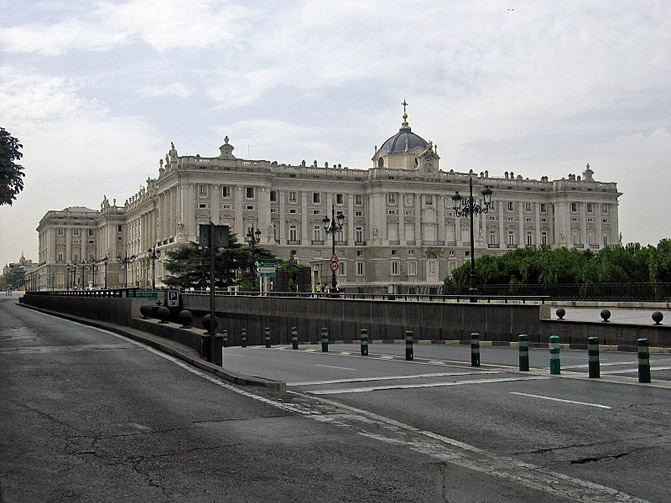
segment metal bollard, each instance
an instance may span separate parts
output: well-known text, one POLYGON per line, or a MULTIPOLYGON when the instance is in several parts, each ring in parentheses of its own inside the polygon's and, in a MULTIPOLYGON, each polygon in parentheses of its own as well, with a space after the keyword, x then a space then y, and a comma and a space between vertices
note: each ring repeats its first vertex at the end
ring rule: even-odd
POLYGON ((638 383, 651 383, 651 377, 649 357, 649 342, 647 338, 637 338, 638 354, 638 383))
POLYGON ((229 330, 225 329, 223 331, 223 347, 225 348, 229 347, 229 342, 228 331, 229 330))
POLYGON ((480 343, 479 339, 480 335, 478 332, 473 332, 470 334, 471 340, 471 366, 476 367, 480 367, 480 343))
POLYGON ((268 327, 266 327, 264 331, 264 335, 265 345, 266 348, 271 348, 271 337, 270 328, 268 327))
POLYGON ((589 378, 600 378, 600 370, 599 347, 599 338, 593 336, 588 338, 588 374, 589 378))
POLYGON ((242 348, 246 348, 247 346, 247 335, 246 330, 244 327, 241 331, 241 346, 242 348))
POLYGON ((292 349, 298 349, 298 342, 299 344, 298 335, 298 331, 297 327, 292 327, 291 329, 292 343, 292 349))
POLYGON ((529 356, 528 337, 527 333, 518 335, 519 349, 519 371, 529 371, 529 356))
POLYGON ((413 331, 406 331, 406 352, 405 359, 409 361, 414 359, 413 342, 413 331))
POLYGON ((321 338, 322 352, 328 352, 328 329, 324 326, 321 330, 321 338))
POLYGON ((550 375, 559 375, 561 367, 560 362, 560 346, 559 348, 560 337, 556 335, 552 335, 549 337, 550 365, 550 375))
POLYGON ((368 354, 368 333, 367 329, 363 328, 360 330, 361 334, 361 355, 363 356, 367 356, 368 354))

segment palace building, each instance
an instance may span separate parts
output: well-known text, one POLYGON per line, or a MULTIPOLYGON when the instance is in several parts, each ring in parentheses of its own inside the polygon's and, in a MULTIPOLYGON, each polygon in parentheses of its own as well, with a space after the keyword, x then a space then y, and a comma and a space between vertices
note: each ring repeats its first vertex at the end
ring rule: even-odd
POLYGON ((333 237, 339 262, 338 282, 345 291, 433 292, 456 267, 470 260, 470 219, 455 215, 452 196, 458 191, 462 198, 468 198, 471 179, 476 204, 486 186, 492 191, 490 211, 474 215, 474 254, 503 253, 516 247, 570 247, 597 250, 619 242, 617 183, 596 181, 589 163, 581 175, 570 174, 563 179, 529 179, 509 171, 495 177, 487 168, 480 172, 441 170, 437 146, 413 132, 404 113, 400 129, 375 149, 370 169, 304 162, 298 165, 238 158, 227 136, 215 157, 179 156, 174 144, 159 165, 157 176, 146 180, 146 185, 121 205, 104 198, 98 211, 80 207, 48 212, 39 223, 39 267, 29 277, 27 287, 38 290, 94 287, 151 286, 155 269, 156 283, 162 285, 164 252, 157 260, 153 250, 165 251, 198 238, 199 224, 227 225, 242 243, 251 229, 260 230, 260 243, 285 261, 292 256, 300 263, 311 267, 313 283, 330 281, 333 237), (343 229, 332 236, 324 232, 323 218, 343 214, 343 229))

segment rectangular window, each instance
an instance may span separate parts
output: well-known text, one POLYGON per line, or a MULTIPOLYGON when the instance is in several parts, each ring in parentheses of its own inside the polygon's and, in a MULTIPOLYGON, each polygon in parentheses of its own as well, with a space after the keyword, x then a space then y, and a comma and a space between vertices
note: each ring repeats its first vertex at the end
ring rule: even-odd
POLYGON ((344 277, 347 275, 347 271, 346 262, 342 261, 339 263, 339 267, 338 272, 339 276, 344 277))
POLYGON ((288 201, 292 203, 295 203, 297 200, 297 193, 294 191, 290 191, 288 194, 288 201))
POLYGON ((355 211, 355 216, 358 217, 359 217, 363 216, 363 212, 361 211, 355 211))
POLYGON ((88 232, 88 236, 93 237, 95 233, 93 229, 89 229, 88 232))
POLYGON ((387 201, 388 205, 396 205, 396 194, 394 193, 389 193, 387 196, 387 201))
POLYGON ((526 202, 525 205, 525 211, 530 212, 532 209, 532 203, 528 202, 526 202))
POLYGON ((313 204, 320 204, 320 193, 313 193, 313 197, 312 198, 313 200, 313 204))
POLYGON ((199 196, 207 196, 208 192, 208 186, 206 185, 201 185, 203 184, 199 185, 198 186, 198 192, 199 196))
POLYGON ((425 195, 424 200, 426 206, 430 206, 433 205, 433 199, 432 195, 425 195))
POLYGON ((533 246, 533 236, 531 233, 527 233, 526 236, 526 245, 529 246, 533 246))
POLYGON ((359 276, 363 276, 365 273, 365 263, 362 261, 357 261, 356 264, 356 275, 359 276))
POLYGON ((417 274, 417 261, 415 260, 410 260, 407 262, 408 270, 408 276, 416 276, 417 274))
POLYGON ((231 187, 229 186, 222 186, 222 198, 230 198, 231 196, 231 187))
POLYGON ((497 243, 497 235, 495 231, 491 231, 488 236, 488 244, 491 245, 496 245, 497 243))
POLYGON ((117 228, 117 232, 122 232, 122 225, 118 225, 117 228))
POLYGON ((246 198, 249 199, 254 199, 255 195, 254 187, 246 187, 246 198))
POLYGON ((398 276, 400 268, 399 261, 395 260, 394 260, 390 262, 391 266, 391 275, 394 276, 398 276))
POLYGON ((79 229, 73 229, 73 235, 75 236, 79 236, 80 234, 80 233, 79 229))
POLYGON ((514 209, 514 203, 512 201, 508 201, 507 204, 507 210, 509 211, 513 211, 514 209))
POLYGON ((540 206, 540 213, 547 213, 547 204, 545 203, 541 203, 540 206))
POLYGON ((570 211, 573 213, 577 213, 578 211, 578 207, 577 203, 573 202, 571 203, 570 204, 570 211))
POLYGON ((270 193, 270 201, 272 202, 276 202, 277 200, 277 191, 273 190, 271 190, 270 193))
POLYGON ((355 242, 361 243, 364 242, 364 234, 363 227, 359 227, 361 226, 355 228, 355 242))
POLYGON ((601 208, 601 210, 603 214, 607 214, 609 210, 608 205, 604 204, 603 204, 601 208))
POLYGON ((344 195, 342 194, 336 194, 336 204, 339 205, 343 205, 344 203, 344 195))
POLYGON ((289 228, 289 241, 295 242, 297 241, 298 233, 297 226, 292 224, 289 228))
POLYGON ((62 236, 64 235, 64 229, 60 228, 58 229, 57 230, 57 235, 62 236))
POLYGON ((514 232, 510 231, 509 232, 507 236, 508 238, 507 244, 511 246, 514 246, 515 244, 515 237, 514 232))
POLYGON ((63 259, 63 255, 62 253, 58 253, 58 257, 57 260, 58 262, 62 262, 64 261, 63 259))
POLYGON ((586 212, 591 214, 592 212, 593 214, 593 204, 591 203, 586 203, 586 212))
POLYGON ((609 245, 609 239, 607 235, 604 235, 603 238, 603 246, 605 247, 609 245))
POLYGON ((548 235, 546 231, 542 231, 541 234, 541 244, 544 246, 548 245, 548 235))
POLYGON ((361 194, 355 194, 354 197, 354 204, 358 206, 364 205, 363 204, 363 195, 361 194))
POLYGON ((321 234, 322 230, 321 226, 314 226, 313 229, 313 240, 319 242, 321 241, 321 234))

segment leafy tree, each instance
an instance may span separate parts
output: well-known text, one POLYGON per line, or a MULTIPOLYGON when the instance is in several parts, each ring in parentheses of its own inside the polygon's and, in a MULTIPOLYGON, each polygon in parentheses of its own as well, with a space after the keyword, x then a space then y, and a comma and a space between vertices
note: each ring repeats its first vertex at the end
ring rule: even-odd
POLYGON ((656 249, 651 255, 650 260, 650 276, 652 281, 659 282, 671 282, 671 239, 666 238, 660 241, 656 249))
MULTIPOLYGON (((238 272, 242 271, 240 286, 244 289, 250 289, 255 276, 254 269, 254 261, 263 261, 276 260, 273 254, 261 247, 255 247, 253 255, 250 247, 241 245, 233 233, 229 237, 229 247, 224 249, 217 249, 215 256, 215 284, 217 288, 222 288, 235 285, 238 277, 238 272)), ((210 270, 210 253, 208 249, 202 249, 195 243, 188 243, 166 253, 165 269, 170 275, 165 278, 164 283, 171 287, 192 288, 205 288, 209 286, 210 270)))
POLYGON ((23 167, 15 162, 21 159, 23 155, 19 149, 23 148, 23 145, 7 131, 0 126, 0 205, 12 204, 18 194, 23 188, 23 167))

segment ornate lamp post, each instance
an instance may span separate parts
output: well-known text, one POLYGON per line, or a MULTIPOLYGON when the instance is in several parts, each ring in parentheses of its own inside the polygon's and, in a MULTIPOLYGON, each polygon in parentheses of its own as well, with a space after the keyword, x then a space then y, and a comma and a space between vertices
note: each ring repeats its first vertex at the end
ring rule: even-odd
MULTIPOLYGON (((483 199, 483 205, 476 204, 473 197, 473 184, 472 175, 469 178, 469 197, 464 200, 456 190, 452 197, 453 203, 453 208, 457 217, 466 216, 470 216, 470 254, 471 268, 469 293, 473 296, 477 292, 475 262, 474 251, 474 214, 479 213, 487 213, 491 204, 492 190, 486 186, 481 192, 483 199)), ((476 298, 471 296, 471 302, 476 302, 476 298)))
MULTIPOLYGON (((259 229, 255 229, 253 225, 249 230, 246 236, 246 240, 251 248, 253 269, 255 267, 256 261, 256 255, 255 248, 260 242, 261 231, 259 229)), ((256 284, 255 273, 253 276, 253 283, 252 290, 256 289, 255 288, 256 284)))
POLYGON ((152 264, 152 290, 155 290, 156 286, 156 274, 155 263, 157 259, 161 257, 161 251, 156 249, 156 247, 147 250, 150 259, 152 264))
POLYGON ((100 262, 104 263, 104 290, 108 289, 108 265, 109 257, 105 256, 105 258, 98 260, 99 264, 100 262))
POLYGON ((66 267, 66 277, 67 277, 66 281, 67 285, 66 284, 66 289, 69 290, 74 287, 74 280, 75 280, 74 276, 76 268, 73 264, 68 264, 66 267))
POLYGON ((338 268, 338 263, 336 253, 336 233, 342 231, 344 223, 345 217, 342 213, 335 214, 335 207, 332 205, 332 218, 330 219, 326 215, 322 221, 324 230, 327 235, 332 234, 332 257, 331 261, 332 279, 332 291, 334 294, 337 290, 337 281, 336 272, 338 268))
POLYGON ((123 265, 124 267, 124 276, 125 278, 124 283, 124 287, 128 289, 128 264, 134 262, 136 258, 135 255, 131 255, 129 258, 126 252, 125 257, 117 256, 117 259, 116 259, 118 263, 123 265))
POLYGON ((92 258, 89 262, 91 267, 91 274, 92 288, 95 288, 95 280, 96 276, 95 267, 97 262, 96 260, 92 258))

